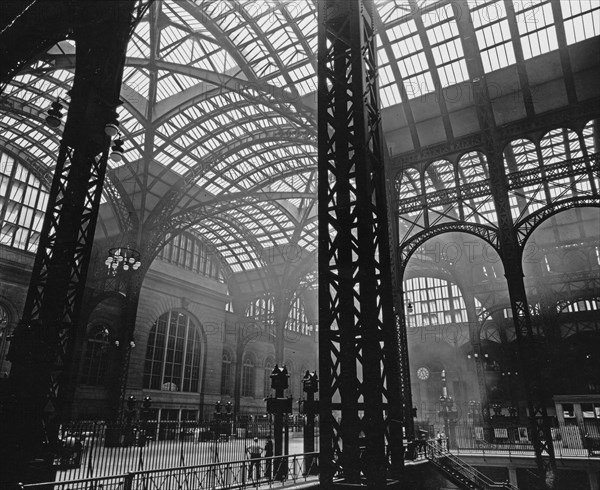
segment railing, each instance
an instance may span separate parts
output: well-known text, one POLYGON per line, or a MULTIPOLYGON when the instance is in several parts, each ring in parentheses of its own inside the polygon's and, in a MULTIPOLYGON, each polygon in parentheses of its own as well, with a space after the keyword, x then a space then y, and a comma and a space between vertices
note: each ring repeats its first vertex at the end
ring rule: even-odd
POLYGON ((426 458, 430 461, 445 474, 450 475, 457 473, 461 475, 478 488, 484 490, 498 489, 509 490, 519 490, 514 486, 507 482, 495 482, 488 477, 449 452, 434 442, 427 442, 427 447, 426 458))
MULTIPOLYGON (((251 445, 253 437, 258 437, 260 445, 264 447, 267 440, 271 438, 272 429, 268 423, 254 423, 236 424, 227 421, 202 423, 192 422, 165 422, 147 421, 133 424, 109 425, 102 423, 76 423, 63 426, 60 435, 61 445, 53 463, 57 470, 57 481, 62 481, 124 474, 131 471, 141 471, 151 468, 156 469, 209 464, 240 460, 245 457, 247 447, 251 445)), ((298 433, 290 438, 290 453, 304 453, 303 446, 298 433)))
POLYGON ((222 489, 233 488, 237 489, 254 488, 278 488, 295 483, 318 482, 318 452, 305 454, 241 460, 221 463, 163 469, 158 470, 136 471, 114 476, 58 482, 51 482, 19 485, 22 490, 177 490, 222 489))
MULTIPOLYGON (((524 426, 511 426, 487 430, 469 425, 457 425, 452 431, 450 450, 455 454, 486 455, 526 456, 534 454, 533 444, 529 439, 529 428, 524 426), (475 431, 479 429, 479 434, 475 431)), ((598 430, 592 427, 581 428, 575 425, 551 428, 554 450, 556 459, 569 458, 597 458, 600 454, 600 445, 597 449, 594 444, 596 440, 600 441, 600 437, 596 435, 598 430)))

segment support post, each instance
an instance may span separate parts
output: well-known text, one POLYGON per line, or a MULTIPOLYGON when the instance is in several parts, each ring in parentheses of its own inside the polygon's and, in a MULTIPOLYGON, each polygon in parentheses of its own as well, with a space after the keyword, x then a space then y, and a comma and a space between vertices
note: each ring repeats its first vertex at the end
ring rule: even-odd
POLYGON ((76 68, 67 120, 58 156, 43 226, 21 322, 15 332, 8 357, 12 363, 7 402, 4 407, 1 439, 0 470, 0 487, 10 488, 18 481, 54 480, 53 455, 57 450, 58 427, 73 395, 73 347, 79 324, 79 319, 107 162, 110 139, 103 130, 118 104, 127 44, 133 22, 134 0, 77 6, 73 36, 77 44, 76 68))
POLYGON ((378 96, 375 37, 373 26, 374 2, 370 0, 326 0, 318 2, 318 118, 319 278, 319 361, 321 372, 320 420, 321 428, 321 457, 320 480, 323 488, 333 486, 334 476, 341 476, 344 484, 380 489, 392 482, 388 475, 399 478, 403 465, 402 423, 404 418, 400 384, 400 359, 399 336, 393 310, 389 231, 378 96))
MULTIPOLYGON (((303 390, 306 394, 307 398, 301 401, 300 413, 305 415, 304 436, 304 454, 313 453, 315 449, 315 423, 314 419, 315 415, 318 410, 318 401, 315 401, 315 394, 318 390, 318 377, 316 372, 312 372, 306 371, 303 380, 303 390)), ((313 467, 314 463, 313 456, 305 456, 305 475, 317 474, 317 468, 313 467)))
POLYGON ((524 280, 524 274, 522 264, 522 251, 519 245, 511 216, 502 155, 497 146, 492 144, 487 152, 491 187, 499 219, 499 238, 516 335, 520 367, 519 368, 525 383, 530 430, 540 482, 547 488, 554 488, 556 481, 556 464, 549 419, 546 406, 547 402, 540 369, 541 347, 534 336, 524 280))

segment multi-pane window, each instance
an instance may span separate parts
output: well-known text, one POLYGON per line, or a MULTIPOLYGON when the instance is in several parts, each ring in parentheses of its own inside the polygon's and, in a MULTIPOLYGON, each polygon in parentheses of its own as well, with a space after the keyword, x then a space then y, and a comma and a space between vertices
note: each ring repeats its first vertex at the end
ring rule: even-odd
POLYGON ((110 330, 107 325, 100 325, 94 327, 87 341, 84 356, 81 377, 81 383, 86 385, 95 386, 103 385, 105 381, 106 371, 108 364, 111 343, 109 342, 110 330))
MULTIPOLYGON (((542 138, 540 144, 543 161, 543 166, 558 164, 564 165, 566 161, 583 156, 578 135, 574 131, 564 128, 560 128, 551 131, 542 138)), ((564 177, 566 178, 554 179, 549 181, 548 186, 550 194, 549 199, 567 198, 574 197, 579 192, 590 192, 590 184, 587 178, 564 177)))
POLYGON ((255 320, 262 322, 267 325, 271 325, 274 319, 274 300, 272 295, 265 295, 252 300, 248 305, 246 311, 246 316, 255 320))
POLYGON ((412 312, 407 312, 408 327, 417 327, 447 324, 467 321, 466 308, 460 291, 457 285, 448 281, 437 278, 427 277, 417 277, 404 281, 404 289, 413 307, 412 312))
POLYGON ((587 299, 585 300, 580 300, 569 303, 564 309, 564 311, 571 312, 592 311, 596 311, 600 310, 600 300, 594 299, 587 299))
POLYGON ((224 350, 222 356, 221 384, 221 395, 232 395, 232 356, 228 351, 224 350))
MULTIPOLYGON (((536 146, 532 141, 525 139, 512 140, 505 148, 504 153, 504 163, 508 174, 517 175, 521 172, 533 171, 540 167, 536 146)), ((541 208, 545 203, 544 188, 536 184, 533 185, 520 187, 510 191, 510 197, 509 195, 512 217, 517 220, 541 208)))
POLYGON ((0 153, 0 243, 31 252, 36 252, 48 199, 48 192, 42 189, 41 181, 10 156, 4 153, 0 153))
MULTIPOLYGON (((432 92, 434 88, 426 57, 422 43, 418 34, 416 24, 414 20, 408 20, 397 25, 387 31, 387 34, 390 41, 390 47, 395 57, 401 74, 403 78, 404 87, 408 98, 412 98, 432 92)), ((386 55, 380 54, 380 61, 385 61, 381 57, 386 55)))
POLYGON ((0 376, 3 378, 7 376, 10 368, 10 363, 4 359, 10 344, 10 337, 12 333, 12 327, 10 323, 10 316, 6 307, 0 304, 0 369, 1 367, 0 376))
POLYGON ((171 263, 179 267, 184 268, 224 283, 224 279, 220 263, 217 258, 208 253, 206 246, 197 239, 188 234, 181 234, 176 236, 165 245, 158 255, 159 260, 171 263))
POLYGON ((560 4, 563 18, 567 44, 571 44, 596 36, 600 35, 600 3, 596 0, 561 0, 560 4))
MULTIPOLYGON (((458 184, 460 188, 465 188, 470 185, 485 183, 489 182, 489 175, 485 155, 479 152, 469 152, 461 157, 457 164, 458 176, 458 184)), ((496 218, 495 208, 492 200, 489 195, 465 199, 462 208, 464 220, 478 223, 495 224, 496 218)))
POLYGON ((151 329, 149 336, 144 372, 144 388, 170 391, 197 392, 199 388, 201 353, 201 336, 198 328, 186 314, 175 311, 171 311, 160 316, 151 329))
POLYGON ((558 45, 551 2, 548 0, 532 0, 524 1, 514 2, 514 6, 516 21, 520 35, 523 54, 525 60, 557 49, 558 45))
POLYGON ((454 15, 452 5, 448 4, 441 7, 423 14, 423 21, 431 48, 435 64, 437 68, 442 88, 462 82, 468 78, 468 73, 457 25, 454 15))
POLYGON ((588 154, 592 154, 596 153, 600 151, 600 120, 590 120, 586 125, 583 130, 584 139, 588 154))
POLYGON ((309 325, 305 314, 303 302, 299 296, 295 296, 289 311, 285 327, 288 330, 300 333, 303 335, 311 335, 313 329, 312 325, 309 325))
POLYGON ((254 357, 248 353, 244 355, 242 369, 242 378, 241 395, 247 397, 255 397, 255 362, 254 357))
POLYGON ((500 0, 484 1, 478 2, 469 2, 468 4, 471 9, 471 15, 480 51, 484 69, 486 73, 505 67, 516 62, 504 1, 500 0))
POLYGON ((263 392, 265 397, 267 397, 273 393, 271 386, 271 375, 273 370, 274 362, 272 358, 267 358, 265 362, 264 371, 264 388, 263 392))

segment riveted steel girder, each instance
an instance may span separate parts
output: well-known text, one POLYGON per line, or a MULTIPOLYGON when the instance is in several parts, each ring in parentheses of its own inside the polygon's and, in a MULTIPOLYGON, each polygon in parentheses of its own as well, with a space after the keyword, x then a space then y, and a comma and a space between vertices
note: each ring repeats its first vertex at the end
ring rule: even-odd
POLYGON ((321 381, 320 409, 321 439, 321 481, 324 486, 330 485, 337 470, 341 472, 345 482, 379 489, 385 486, 388 467, 386 444, 391 456, 393 468, 398 471, 402 469, 402 402, 400 394, 399 342, 393 310, 385 178, 383 164, 373 24, 373 2, 364 0, 329 0, 319 2, 318 112, 319 282, 319 361, 321 381))
MULTIPOLYGON (((135 1, 107 2, 80 10, 73 34, 79 49, 87 55, 78 60, 67 121, 58 156, 43 226, 21 322, 15 331, 8 358, 13 363, 9 380, 10 401, 5 408, 3 428, 2 461, 8 465, 2 476, 9 481, 26 481, 37 476, 27 467, 43 450, 43 440, 47 441, 46 450, 56 450, 58 425, 66 414, 73 388, 72 353, 80 313, 105 174, 110 140, 103 131, 117 105, 123 71, 127 41, 130 33, 135 1), (88 22, 94 22, 95 29, 89 30, 88 22)), ((51 472, 49 463, 42 477, 49 478, 51 472)))

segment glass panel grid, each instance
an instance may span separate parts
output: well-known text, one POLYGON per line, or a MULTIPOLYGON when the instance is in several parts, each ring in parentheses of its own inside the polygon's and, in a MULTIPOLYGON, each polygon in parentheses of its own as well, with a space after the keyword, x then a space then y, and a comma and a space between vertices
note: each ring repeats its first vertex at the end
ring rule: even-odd
POLYGON ((561 0, 560 5, 563 18, 567 44, 570 45, 592 37, 600 35, 600 3, 596 0, 561 0))
POLYGON ((41 183, 30 171, 7 154, 0 152, 0 213, 0 243, 5 245, 32 252, 36 251, 42 226, 48 195, 41 183))
POLYGON ((548 52, 558 48, 558 44, 551 4, 549 0, 533 0, 526 2, 515 2, 514 6, 516 17, 516 21, 520 35, 523 54, 525 60, 548 52))
POLYGON ((483 4, 475 3, 470 3, 471 15, 473 22, 485 72, 488 73, 515 63, 515 56, 504 1, 502 0, 497 0, 483 4))
POLYGON ((407 324, 409 328, 413 328, 462 322, 467 322, 466 307, 459 289, 456 285, 442 279, 422 276, 404 281, 404 289, 406 298, 410 300, 413 306, 413 312, 407 312, 407 324))
POLYGON ((423 21, 430 44, 433 56, 438 72, 442 88, 454 84, 462 82, 468 78, 468 74, 466 66, 462 44, 460 40, 457 26, 452 7, 449 4, 423 14, 423 21))
POLYGON ((147 347, 144 371, 143 388, 168 391, 198 392, 199 386, 201 358, 201 342, 198 329, 186 314, 175 311, 171 311, 160 316, 150 330, 147 347))

